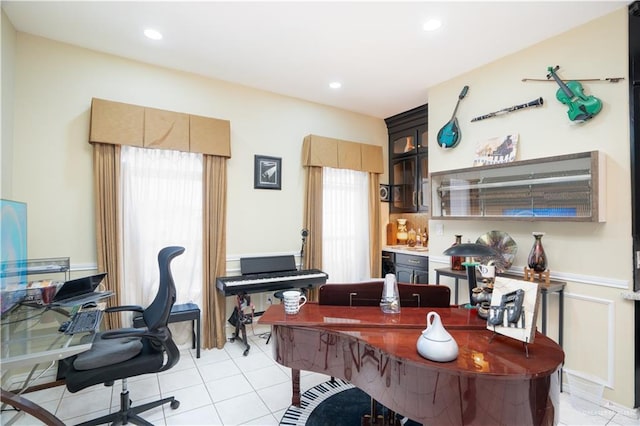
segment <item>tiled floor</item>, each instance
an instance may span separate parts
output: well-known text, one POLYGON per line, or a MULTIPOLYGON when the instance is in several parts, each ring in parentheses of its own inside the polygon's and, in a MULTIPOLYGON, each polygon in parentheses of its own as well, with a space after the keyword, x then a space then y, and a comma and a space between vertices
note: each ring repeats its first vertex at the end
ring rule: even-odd
MULTIPOLYGON (((259 334, 269 330, 264 326, 256 325, 253 333, 249 330, 252 349, 245 358, 241 344, 237 342, 226 344, 223 350, 203 350, 200 359, 195 358, 195 351, 188 349, 182 351, 180 362, 173 368, 163 373, 130 379, 128 385, 134 405, 172 395, 180 401, 180 408, 173 410, 167 406, 147 412, 142 417, 157 425, 277 425, 291 402, 290 370, 275 363, 271 354, 271 348, 259 334)), ((63 386, 28 394, 28 398, 54 413, 67 424, 74 424, 105 414, 119 405, 120 383, 113 387, 95 386, 71 395, 63 386)), ((596 405, 577 408, 572 405, 569 395, 562 393, 560 407, 560 425, 592 425, 640 425, 640 421, 631 417, 633 413, 618 413, 596 405)), ((325 375, 303 371, 301 381, 302 392, 329 379, 325 375)), ((34 419, 24 416, 15 424, 30 425, 39 424, 34 419)), ((5 425, 9 413, 2 413, 1 423, 5 425)))

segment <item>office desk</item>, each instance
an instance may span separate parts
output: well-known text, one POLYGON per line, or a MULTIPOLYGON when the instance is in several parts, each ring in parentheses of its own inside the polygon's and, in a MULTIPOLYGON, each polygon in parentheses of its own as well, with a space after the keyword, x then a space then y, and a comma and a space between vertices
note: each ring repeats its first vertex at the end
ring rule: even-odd
POLYGON ((526 357, 523 343, 491 332, 473 310, 457 308, 402 308, 401 314, 383 314, 379 307, 350 307, 321 305, 307 302, 297 315, 285 315, 282 305, 271 305, 258 321, 272 326, 273 353, 277 362, 292 369, 293 391, 293 405, 299 405, 299 370, 307 370, 345 379, 366 392, 391 410, 424 424, 453 425, 486 424, 552 425, 558 422, 560 382, 559 371, 564 359, 564 352, 555 342, 540 333, 536 334, 534 343, 528 345, 530 358, 526 357), (431 311, 438 312, 446 328, 460 346, 457 360, 445 363, 434 362, 423 358, 417 353, 416 343, 426 325, 426 314, 431 311))
POLYGON ((80 342, 84 334, 74 335, 67 335, 57 331, 61 324, 69 319, 70 313, 70 308, 56 308, 48 309, 41 307, 25 305, 19 305, 2 320, 1 330, 2 334, 1 349, 1 361, 5 372, 9 369, 35 365, 45 362, 57 361, 87 350, 91 348, 91 342, 80 342))
MULTIPOLYGON (((541 313, 542 333, 546 335, 547 331, 547 321, 548 293, 558 293, 559 300, 558 315, 558 342, 562 347, 563 341, 563 327, 564 305, 564 290, 566 286, 566 282, 551 280, 549 284, 542 282, 538 283, 540 288, 542 297, 541 304, 541 313)), ((440 275, 454 278, 454 284, 455 304, 458 305, 458 285, 460 279, 468 280, 466 270, 458 271, 447 267, 435 269, 436 277, 436 284, 440 285, 440 275)), ((498 275, 501 277, 523 280, 523 277, 515 274, 503 273, 498 275)), ((482 282, 479 278, 478 283, 482 282)))
POLYGON ((2 389, 6 391, 5 383, 11 375, 11 370, 26 367, 34 367, 26 379, 21 391, 27 388, 32 375, 39 363, 51 363, 47 369, 52 367, 57 361, 90 349, 93 341, 85 342, 80 340, 88 333, 69 335, 57 331, 61 324, 69 319, 71 308, 46 308, 38 306, 18 305, 2 319, 1 324, 0 362, 2 363, 2 389))

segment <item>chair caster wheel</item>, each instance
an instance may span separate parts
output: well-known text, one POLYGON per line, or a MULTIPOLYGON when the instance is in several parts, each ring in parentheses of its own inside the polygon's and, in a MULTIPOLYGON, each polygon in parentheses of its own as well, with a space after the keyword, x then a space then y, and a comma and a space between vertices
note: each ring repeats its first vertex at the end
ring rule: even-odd
POLYGON ((247 356, 249 352, 249 349, 247 349, 243 352, 243 356, 247 356))
POLYGON ((180 404, 181 403, 177 400, 173 400, 170 404, 171 409, 175 409, 179 408, 180 404))

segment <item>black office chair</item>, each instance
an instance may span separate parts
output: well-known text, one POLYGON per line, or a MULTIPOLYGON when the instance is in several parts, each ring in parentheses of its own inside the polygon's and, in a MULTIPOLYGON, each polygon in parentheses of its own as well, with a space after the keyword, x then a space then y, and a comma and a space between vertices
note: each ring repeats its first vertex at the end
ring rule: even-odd
POLYGON ((80 424, 93 425, 112 422, 116 424, 125 424, 129 422, 141 425, 152 425, 137 414, 169 402, 172 409, 179 408, 179 402, 173 396, 132 408, 126 383, 127 378, 145 374, 162 372, 174 366, 179 361, 179 351, 172 338, 168 325, 169 316, 176 297, 176 290, 170 267, 171 260, 185 251, 184 247, 164 247, 158 254, 160 275, 158 292, 152 303, 145 310, 138 306, 123 306, 108 308, 106 312, 116 312, 129 311, 142 312, 146 328, 126 328, 98 333, 90 350, 67 359, 66 384, 68 390, 73 393, 90 386, 101 383, 111 386, 115 380, 122 380, 121 406, 119 411, 80 424))

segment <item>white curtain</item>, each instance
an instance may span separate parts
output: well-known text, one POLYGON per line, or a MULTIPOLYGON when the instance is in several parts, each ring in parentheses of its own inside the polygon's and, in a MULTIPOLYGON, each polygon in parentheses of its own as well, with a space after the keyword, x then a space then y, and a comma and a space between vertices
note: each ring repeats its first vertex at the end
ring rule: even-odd
MULTIPOLYGON (((185 247, 185 253, 172 262, 172 271, 177 290, 176 304, 193 302, 202 307, 202 184, 203 162, 202 155, 168 150, 139 148, 128 146, 122 146, 121 161, 123 244, 123 297, 120 303, 148 306, 156 295, 159 282, 157 254, 163 247, 173 245, 185 247)), ((174 337, 180 344, 187 339, 187 328, 179 327, 174 330, 174 337)), ((123 318, 125 325, 129 319, 123 318)))
POLYGON ((369 240, 368 183, 368 173, 344 169, 323 168, 323 203, 322 268, 329 276, 331 282, 354 282, 370 279, 369 240))

